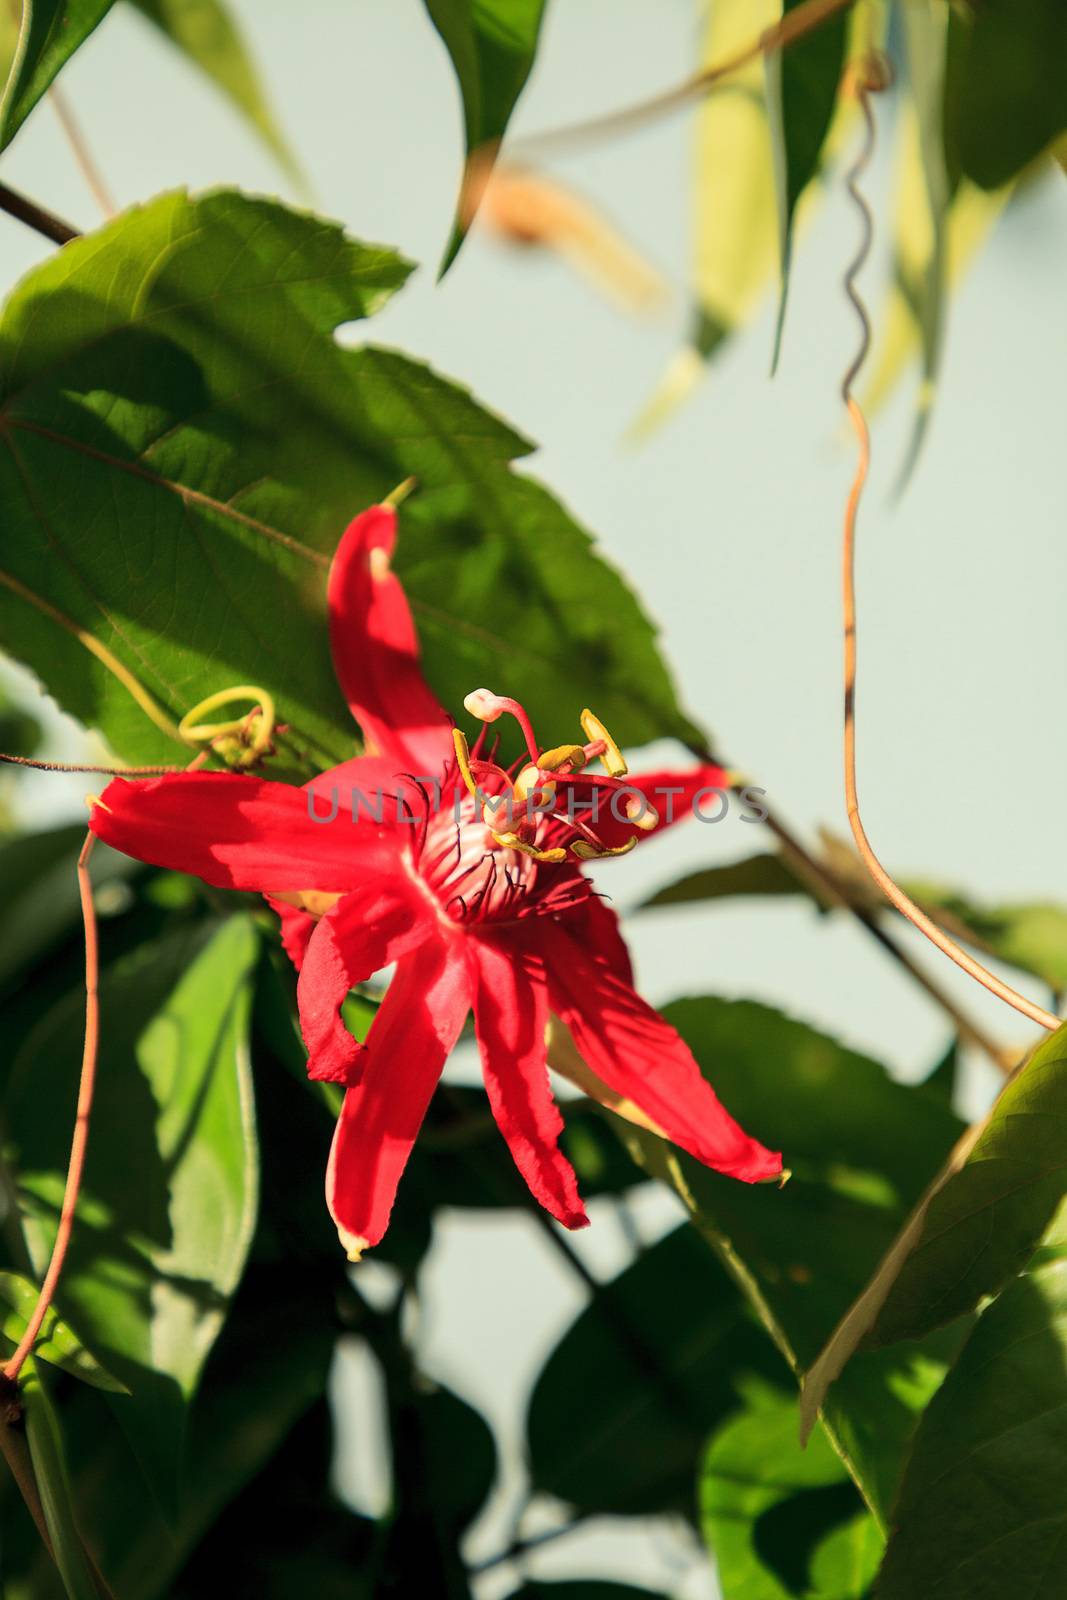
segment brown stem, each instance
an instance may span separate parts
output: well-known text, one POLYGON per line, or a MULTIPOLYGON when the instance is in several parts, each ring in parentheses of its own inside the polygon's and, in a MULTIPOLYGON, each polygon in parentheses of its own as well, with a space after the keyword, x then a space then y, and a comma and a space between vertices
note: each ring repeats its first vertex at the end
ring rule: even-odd
POLYGON ((51 1304, 62 1272, 70 1240, 85 1162, 96 1074, 99 1029, 97 925, 88 865, 95 838, 90 830, 78 858, 77 871, 85 934, 85 978, 86 1000, 84 1042, 75 1126, 60 1217, 49 1263, 36 1305, 18 1347, 3 1368, 3 1377, 13 1384, 32 1349, 51 1304))
POLYGON ((30 227, 58 245, 64 245, 79 237, 80 232, 39 205, 0 181, 0 210, 30 227))
POLYGON ((846 808, 856 847, 869 873, 891 904, 937 947, 982 986, 1034 1022, 1053 1032, 1060 1027, 1060 1019, 1016 991, 962 949, 905 894, 881 863, 871 845, 861 820, 856 773, 856 735, 855 720, 857 641, 854 562, 857 512, 870 465, 869 436, 863 412, 851 389, 862 365, 870 342, 870 322, 854 283, 868 256, 873 234, 873 218, 858 184, 873 152, 875 129, 869 94, 883 85, 885 76, 877 67, 866 76, 857 75, 856 92, 864 114, 866 133, 864 144, 847 175, 847 189, 862 217, 864 230, 859 250, 845 274, 845 289, 861 323, 861 344, 843 379, 842 396, 858 442, 858 462, 846 505, 842 548, 844 636, 844 755, 846 808))
POLYGON ((508 147, 509 155, 516 160, 541 157, 553 152, 631 132, 678 110, 707 93, 718 82, 735 74, 755 59, 787 48, 850 6, 854 0, 806 0, 731 56, 700 70, 675 87, 638 104, 604 116, 514 141, 508 147))

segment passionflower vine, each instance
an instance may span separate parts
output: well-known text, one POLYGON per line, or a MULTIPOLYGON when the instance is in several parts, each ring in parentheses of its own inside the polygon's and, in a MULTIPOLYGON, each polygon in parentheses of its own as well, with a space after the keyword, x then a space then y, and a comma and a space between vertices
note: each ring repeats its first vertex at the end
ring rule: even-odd
POLYGON ((198 772, 112 782, 91 812, 91 828, 104 842, 147 863, 195 874, 213 886, 261 892, 281 916, 284 946, 298 970, 297 999, 310 1076, 347 1087, 327 1167, 327 1200, 343 1244, 353 1260, 385 1234, 396 1189, 446 1059, 472 1010, 491 1110, 532 1193, 557 1220, 571 1229, 587 1223, 574 1171, 557 1145, 563 1122, 550 1092, 545 1032, 551 1015, 566 1026, 577 1050, 573 1075, 585 1091, 643 1120, 703 1163, 749 1183, 781 1175, 781 1158, 747 1135, 721 1105, 680 1036, 637 995, 617 920, 583 872, 583 862, 624 854, 686 812, 697 792, 726 782, 715 765, 633 777, 609 732, 590 711, 582 714, 583 742, 543 749, 521 704, 481 688, 468 696, 465 707, 483 726, 472 748, 440 706, 422 676, 412 613, 391 564, 397 513, 386 504, 359 515, 344 534, 331 565, 328 589, 330 643, 337 677, 370 752, 315 777, 304 789, 246 774, 198 772), (351 987, 393 963, 397 966, 364 1045, 346 1031, 339 1010, 351 987), (527 756, 511 769, 497 765, 485 728, 507 714, 519 720, 527 756))

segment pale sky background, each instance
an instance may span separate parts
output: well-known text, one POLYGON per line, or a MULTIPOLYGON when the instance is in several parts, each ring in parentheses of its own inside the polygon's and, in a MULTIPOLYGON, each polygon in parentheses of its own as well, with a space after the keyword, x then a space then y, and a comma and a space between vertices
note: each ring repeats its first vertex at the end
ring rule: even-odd
MULTIPOLYGON (((448 60, 418 0, 239 0, 282 123, 310 177, 313 206, 363 237, 396 245, 424 267, 367 331, 456 377, 543 447, 530 465, 600 539, 658 620, 687 705, 797 826, 846 828, 840 793, 839 517, 851 467, 836 391, 856 333, 838 281, 856 237, 854 213, 835 195, 798 249, 780 370, 769 382, 770 307, 668 426, 639 448, 623 438, 682 339, 692 200, 690 117, 555 162, 553 170, 597 200, 678 288, 670 313, 653 324, 623 318, 562 265, 472 240, 441 287, 434 280, 453 205, 461 158, 458 96, 448 60)), ((1067 364, 1062 262, 1067 251, 1067 184, 1051 181, 1016 207, 986 249, 952 308, 943 380, 926 452, 903 500, 889 500, 911 419, 906 389, 875 427, 875 469, 860 528, 860 780, 869 831, 888 865, 958 883, 987 898, 1062 899, 1067 891, 1062 797, 1067 779, 1062 717, 1064 556, 1061 375, 1067 364)), ((758 998, 833 1032, 909 1077, 926 1073, 948 1041, 944 1020, 862 931, 844 919, 817 921, 804 905, 731 905, 655 914, 628 923, 643 989, 653 1002, 700 991, 758 998)), ((474 1559, 493 1554, 523 1481, 516 1457, 527 1388, 583 1297, 528 1222, 470 1214, 446 1220, 432 1248, 418 1338, 423 1364, 487 1411, 511 1455, 492 1509, 470 1540, 474 1559)), ((178 184, 286 192, 270 159, 217 95, 134 14, 119 5, 63 76, 63 85, 121 206, 178 184)), ((528 133, 626 104, 681 79, 695 64, 698 7, 690 0, 553 0, 537 65, 512 129, 528 133)), ((658 1525, 633 1536, 612 1524, 552 1545, 528 1564, 531 1576, 612 1575, 693 1600, 715 1595, 713 1581, 682 1539, 658 1525)), ((716 827, 688 826, 601 877, 623 910, 685 870, 749 853, 760 834, 732 818, 716 827)), ((42 104, 3 161, 3 177, 84 228, 99 220, 49 106, 42 104)), ((374 1502, 369 1380, 356 1357, 337 1375, 348 1424, 341 1480, 360 1503, 374 1502)), ((917 954, 1001 1039, 1026 1041, 1027 1026, 924 948, 917 954)), ((616 1272, 628 1256, 611 1213, 594 1204, 594 1225, 576 1245, 598 1275, 616 1272)), ((0 217, 0 279, 5 287, 52 247, 0 217)), ((35 823, 79 813, 81 788, 41 779, 28 791, 35 823)), ((671 1201, 650 1195, 640 1208, 650 1238, 672 1221, 671 1201)), ((972 1111, 993 1088, 991 1070, 973 1062, 966 1089, 972 1111)), ((506 1567, 481 1582, 480 1600, 506 1594, 517 1574, 506 1567)), ((866 279, 875 319, 887 244, 866 279)), ((57 722, 55 753, 73 749, 57 722)))

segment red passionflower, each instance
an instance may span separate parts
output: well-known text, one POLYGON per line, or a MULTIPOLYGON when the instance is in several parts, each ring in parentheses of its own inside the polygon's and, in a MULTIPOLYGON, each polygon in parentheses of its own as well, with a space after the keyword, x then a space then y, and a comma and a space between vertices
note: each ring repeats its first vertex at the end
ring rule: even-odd
POLYGON ((264 893, 281 916, 286 949, 299 970, 298 1003, 311 1076, 347 1086, 328 1166, 326 1199, 351 1258, 383 1238, 399 1180, 446 1059, 472 1009, 490 1104, 518 1167, 537 1200, 568 1228, 587 1223, 573 1169, 556 1145, 562 1124, 548 1081, 545 1034, 551 1013, 569 1029, 581 1059, 574 1074, 583 1088, 654 1127, 705 1164, 748 1182, 779 1176, 782 1160, 747 1135, 720 1104, 682 1039, 636 993, 617 921, 582 871, 582 861, 621 853, 667 824, 655 801, 668 795, 679 818, 700 789, 726 782, 717 766, 629 777, 618 749, 596 717, 583 713, 584 742, 542 751, 522 706, 481 689, 467 698, 466 707, 484 723, 512 713, 522 727, 529 760, 506 771, 486 751, 485 727, 471 750, 420 674, 415 629, 401 584, 389 568, 397 526, 394 509, 380 505, 360 515, 346 531, 331 565, 328 594, 331 648, 340 685, 371 752, 313 778, 305 789, 238 773, 190 773, 112 782, 90 815, 93 832, 116 849, 155 865, 189 872, 216 886, 264 893), (347 1033, 338 1009, 351 987, 394 962, 397 967, 364 1046, 347 1033))

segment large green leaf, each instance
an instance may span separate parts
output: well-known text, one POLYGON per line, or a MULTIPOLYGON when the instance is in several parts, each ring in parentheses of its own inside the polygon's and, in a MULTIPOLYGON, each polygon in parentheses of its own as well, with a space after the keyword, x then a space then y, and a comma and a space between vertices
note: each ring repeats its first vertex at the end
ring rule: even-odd
MULTIPOLYGON (((665 1014, 686 1039, 726 1106, 754 1135, 782 1152, 794 1175, 784 1189, 739 1184, 678 1155, 652 1134, 628 1130, 627 1141, 646 1169, 678 1189, 702 1235, 735 1275, 795 1372, 806 1366, 881 1259, 902 1220, 962 1126, 935 1096, 891 1082, 881 1067, 800 1023, 752 1003, 693 998, 666 1007, 665 1014)), ((942 1375, 946 1356, 961 1335, 949 1329, 941 1341, 864 1355, 835 1394, 825 1422, 833 1440, 875 1514, 884 1522, 917 1413, 942 1375)))
POLYGON ((877 1525, 864 1508, 842 1462, 820 1429, 804 1450, 799 1443, 796 1399, 752 1386, 745 1411, 727 1421, 711 1439, 703 1461, 699 1486, 702 1529, 713 1555, 724 1600, 790 1600, 801 1594, 808 1600, 858 1600, 868 1592, 884 1546, 877 1525))
MULTIPOLYGON (((462 100, 466 152, 468 159, 477 152, 484 160, 492 160, 533 64, 547 0, 423 0, 427 10, 449 54, 459 85, 462 100)), ((444 263, 446 269, 462 244, 465 220, 458 218, 444 263)))
POLYGON ((1061 1255, 1012 1283, 981 1319, 918 1428, 894 1517, 894 1529, 878 1584, 878 1600, 912 1600, 919 1594, 942 1600, 1000 1600, 1007 1595, 1053 1600, 1067 1591, 1067 1504, 1062 1467, 1067 1438, 1067 1263, 1061 1255))
MULTIPOLYGON (((845 60, 846 18, 842 10, 785 51, 776 51, 766 57, 768 118, 772 139, 777 202, 779 251, 782 281, 774 357, 777 364, 787 299, 796 208, 805 189, 817 174, 832 119, 845 60)), ((783 17, 805 0, 783 0, 783 17)))
POLYGON ((177 49, 210 78, 236 109, 244 115, 285 170, 292 176, 300 176, 297 164, 277 124, 248 47, 237 22, 222 0, 131 0, 135 7, 149 19, 177 49))
MULTIPOLYGON (((82 1195, 58 1300, 63 1315, 131 1392, 110 1400, 165 1505, 176 1502, 186 1408, 242 1270, 256 1212, 257 1168, 247 1042, 257 936, 243 915, 217 926, 146 946, 105 972, 101 985, 102 1036, 97 1094, 82 1195)), ((81 1051, 83 999, 75 993, 44 1016, 19 1050, 7 1088, 5 1116, 28 1246, 39 1271, 48 1257, 63 1186, 81 1051)))
POLYGON ((868 1343, 883 1344, 916 1337, 976 1307, 984 1296, 995 1294, 1026 1264, 1067 1193, 1067 1025, 1040 1046, 1033 1057, 1005 1087, 966 1162, 930 1200, 916 1244, 903 1263, 868 1337, 868 1343))
POLYGON ((86 39, 110 9, 115 0, 15 0, 14 9, 9 1, 0 7, 0 79, 7 79, 0 98, 0 151, 10 142, 24 120, 46 91, 68 59, 86 39))
POLYGON ((603 1286, 556 1347, 537 1381, 527 1419, 531 1469, 536 1486, 560 1496, 585 1512, 627 1514, 677 1509, 693 1517, 693 1482, 700 1451, 709 1430, 739 1405, 738 1381, 745 1373, 784 1378, 784 1368, 733 1284, 689 1227, 681 1227, 642 1255, 610 1284, 603 1286))
POLYGON ((348 241, 337 227, 270 203, 221 192, 198 200, 167 194, 64 249, 17 288, 0 323, 0 484, 7 518, 0 584, 0 636, 69 710, 104 733, 129 759, 174 759, 183 749, 149 720, 124 683, 54 616, 86 631, 146 687, 171 722, 209 693, 243 682, 268 688, 290 730, 280 771, 298 775, 352 754, 353 729, 330 666, 325 623, 325 566, 349 518, 412 474, 420 487, 404 506, 398 563, 415 605, 429 678, 449 708, 482 682, 524 697, 548 739, 569 737, 583 704, 591 703, 625 743, 694 732, 677 707, 650 625, 617 575, 592 552, 589 539, 541 486, 508 465, 528 448, 513 431, 426 368, 388 351, 339 347, 336 326, 376 309, 409 271, 395 254, 348 241))
POLYGON ((1067 126, 1067 10, 1060 0, 972 0, 955 14, 950 36, 950 56, 945 108, 945 136, 950 165, 985 189, 994 189, 1010 180, 1045 150, 1067 126))

